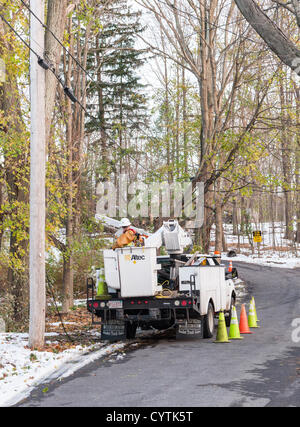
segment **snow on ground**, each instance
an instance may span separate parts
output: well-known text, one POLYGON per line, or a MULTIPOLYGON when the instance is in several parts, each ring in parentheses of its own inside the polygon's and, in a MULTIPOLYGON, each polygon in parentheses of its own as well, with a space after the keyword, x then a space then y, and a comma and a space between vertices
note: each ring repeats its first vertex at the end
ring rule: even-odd
MULTIPOLYGON (((48 351, 33 351, 28 348, 28 334, 22 333, 0 333, 0 407, 11 406, 28 396, 37 385, 50 380, 66 378, 82 367, 101 357, 110 356, 110 361, 118 360, 124 358, 125 343, 108 344, 103 342, 87 346, 79 345, 58 352, 48 351)), ((296 247, 284 238, 284 227, 279 223, 273 226, 267 224, 253 224, 252 229, 262 230, 263 241, 261 245, 259 255, 256 247, 253 255, 247 236, 239 236, 240 250, 236 257, 228 257, 226 253, 221 254, 224 260, 240 261, 264 265, 287 268, 300 268, 300 244, 296 247)), ((232 235, 232 225, 225 224, 225 235, 228 248, 236 251, 238 246, 238 236, 232 235)), ((48 339, 52 338, 52 345, 56 335, 53 331, 45 335, 48 339)), ((76 300, 74 306, 85 306, 85 300, 76 300)), ((245 291, 243 281, 235 285, 240 288, 239 293, 245 291)), ((58 322, 53 322, 48 326, 57 326, 58 322)), ((210 240, 214 241, 214 229, 210 240)), ((65 322, 66 325, 72 325, 73 322, 65 322)), ((211 252, 215 251, 212 245, 211 252)))
MULTIPOLYGON (((9 406, 13 405, 28 396, 34 387, 47 380, 65 378, 72 374, 77 370, 97 359, 120 351, 124 348, 125 344, 121 343, 109 344, 103 342, 87 347, 79 345, 74 348, 71 348, 58 353, 54 353, 49 351, 33 351, 28 348, 28 334, 22 333, 0 333, 0 407, 9 406)), ((124 357, 119 352, 118 357, 124 357)), ((54 335, 56 335, 52 333, 45 336, 54 335)))
MULTIPOLYGON (((226 242, 229 250, 231 249, 237 251, 238 245, 238 241, 240 247, 236 257, 228 257, 226 253, 222 253, 222 259, 225 260, 240 261, 250 263, 283 268, 300 268, 300 246, 284 238, 285 228, 282 223, 272 223, 251 224, 251 230, 261 230, 262 234, 262 240, 258 253, 258 247, 256 243, 254 243, 254 253, 252 253, 249 241, 248 236, 244 235, 237 236, 232 234, 232 224, 224 224, 224 230, 226 242)), ((213 226, 211 236, 211 240, 214 241, 214 237, 215 231, 213 226)), ((214 247, 212 246, 210 251, 214 252, 214 247)))
POLYGON ((235 261, 239 261, 249 263, 257 264, 261 265, 274 267, 289 268, 291 269, 296 268, 300 268, 300 258, 292 257, 287 253, 283 254, 279 254, 275 252, 266 254, 258 256, 257 254, 253 255, 251 254, 247 255, 239 254, 233 257, 227 257, 226 253, 222 253, 222 260, 233 261, 233 266, 235 261))

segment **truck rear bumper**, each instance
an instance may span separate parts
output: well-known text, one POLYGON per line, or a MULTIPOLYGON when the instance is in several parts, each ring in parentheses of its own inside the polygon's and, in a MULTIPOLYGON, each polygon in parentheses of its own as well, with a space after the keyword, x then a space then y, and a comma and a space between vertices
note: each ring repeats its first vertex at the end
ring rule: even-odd
POLYGON ((87 301, 87 309, 94 316, 101 320, 101 322, 93 321, 94 324, 104 324, 113 321, 133 322, 138 325, 142 325, 149 324, 154 327, 159 327, 159 322, 163 322, 162 325, 169 324, 176 324, 177 319, 189 320, 191 318, 197 319, 201 317, 199 313, 200 308, 197 299, 190 297, 180 297, 176 298, 155 298, 153 297, 145 299, 112 299, 108 301, 103 301, 95 299, 87 301))
POLYGON ((89 311, 94 308, 96 310, 100 309, 105 310, 113 309, 138 310, 142 309, 165 308, 188 308, 192 307, 197 304, 197 298, 193 298, 184 296, 178 296, 178 298, 157 298, 153 297, 135 298, 119 298, 121 299, 114 298, 107 301, 95 298, 93 299, 87 300, 87 306, 89 311))
POLYGON ((97 299, 89 300, 87 302, 87 310, 99 317, 105 318, 110 317, 109 314, 114 314, 119 316, 123 315, 129 319, 139 316, 139 318, 145 321, 158 318, 159 317, 165 318, 164 313, 177 311, 180 312, 188 310, 199 312, 199 306, 196 298, 187 297, 169 298, 155 298, 137 299, 112 299, 108 301, 102 301, 97 299))

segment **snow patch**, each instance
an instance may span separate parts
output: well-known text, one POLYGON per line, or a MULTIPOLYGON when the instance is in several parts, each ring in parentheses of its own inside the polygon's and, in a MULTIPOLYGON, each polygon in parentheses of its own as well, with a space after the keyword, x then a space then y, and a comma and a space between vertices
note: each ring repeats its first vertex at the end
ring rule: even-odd
MULTIPOLYGON (((74 348, 68 349, 59 353, 55 353, 44 351, 32 351, 28 346, 28 334, 24 333, 0 333, 0 407, 11 406, 17 403, 28 396, 35 387, 48 379, 62 379, 71 375, 77 370, 97 359, 113 353, 123 348, 126 344, 118 343, 109 345, 103 342, 86 347, 79 345, 74 348)), ((57 334, 49 333, 45 336, 54 336, 57 334)))

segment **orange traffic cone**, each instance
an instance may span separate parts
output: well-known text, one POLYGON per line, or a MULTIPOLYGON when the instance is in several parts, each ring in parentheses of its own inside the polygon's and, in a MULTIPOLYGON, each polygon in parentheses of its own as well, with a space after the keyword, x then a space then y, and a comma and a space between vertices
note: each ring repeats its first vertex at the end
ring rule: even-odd
POLYGON ((221 262, 221 252, 219 251, 214 251, 214 256, 217 258, 215 258, 218 263, 220 264, 221 262))
POLYGON ((232 272, 232 267, 233 269, 232 265, 232 261, 229 261, 229 263, 228 272, 232 272))
POLYGON ((241 335, 242 334, 252 334, 252 332, 249 327, 248 322, 247 315, 245 307, 245 304, 242 304, 241 310, 239 327, 241 335))

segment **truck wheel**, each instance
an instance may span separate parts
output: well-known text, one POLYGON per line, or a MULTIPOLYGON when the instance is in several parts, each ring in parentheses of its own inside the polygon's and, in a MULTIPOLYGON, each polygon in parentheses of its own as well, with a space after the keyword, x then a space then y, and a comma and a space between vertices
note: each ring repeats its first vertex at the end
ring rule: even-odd
POLYGON ((136 335, 137 324, 133 323, 127 322, 125 327, 126 329, 126 339, 134 339, 136 335))
POLYGON ((231 303, 229 312, 227 316, 225 316, 225 322, 227 327, 230 327, 231 320, 231 316, 232 306, 235 305, 235 299, 232 295, 231 299, 231 303))
POLYGON ((214 323, 214 315, 215 317, 214 308, 211 302, 208 305, 207 313, 204 317, 203 322, 203 337, 206 338, 211 338, 213 335, 215 326, 214 323))

